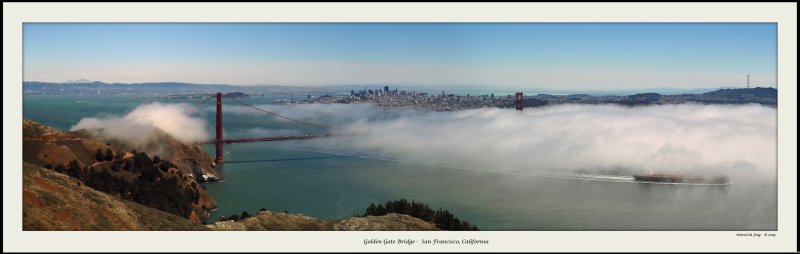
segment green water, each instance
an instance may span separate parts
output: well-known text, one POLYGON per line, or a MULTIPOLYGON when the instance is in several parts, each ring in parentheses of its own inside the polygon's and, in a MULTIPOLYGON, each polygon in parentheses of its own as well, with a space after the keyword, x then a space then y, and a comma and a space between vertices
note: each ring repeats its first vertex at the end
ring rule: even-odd
MULTIPOLYGON (((638 184, 624 181, 592 181, 494 173, 417 163, 413 158, 396 158, 372 155, 366 151, 353 151, 318 147, 307 141, 278 142, 225 145, 225 165, 220 171, 225 178, 222 182, 206 184, 207 189, 219 205, 212 218, 247 211, 252 214, 260 208, 297 213, 328 219, 342 219, 363 211, 372 202, 377 203, 392 199, 406 198, 424 202, 433 208, 442 207, 485 230, 774 230, 777 226, 775 185, 770 183, 754 184, 738 184, 722 187, 638 184)), ((154 99, 142 96, 24 96, 23 116, 66 131, 82 118, 124 113, 154 99)), ((266 103, 279 97, 245 99, 250 103, 266 103)), ((212 110, 201 114, 209 123, 213 121, 212 110)), ((199 101, 195 99, 161 101, 169 103, 199 101)), ((206 146, 206 152, 213 154, 213 146, 206 146)), ((233 133, 241 130, 226 128, 226 132, 233 133)), ((243 130, 249 126, 234 126, 243 130)))

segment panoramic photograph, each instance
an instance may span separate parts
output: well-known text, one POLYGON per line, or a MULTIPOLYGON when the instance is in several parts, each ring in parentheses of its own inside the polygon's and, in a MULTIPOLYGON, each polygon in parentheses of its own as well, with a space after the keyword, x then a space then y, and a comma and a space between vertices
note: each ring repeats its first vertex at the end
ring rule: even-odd
MULTIPOLYGON (((777 23, 190 23, 27 23, 22 25, 22 231, 768 231, 778 229, 778 150, 777 23)), ((480 238, 459 240, 464 244, 480 244, 480 238)))

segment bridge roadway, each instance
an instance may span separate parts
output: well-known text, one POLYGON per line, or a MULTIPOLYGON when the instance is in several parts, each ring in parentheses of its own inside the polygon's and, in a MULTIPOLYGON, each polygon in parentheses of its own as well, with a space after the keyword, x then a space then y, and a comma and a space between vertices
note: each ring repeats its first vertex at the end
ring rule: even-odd
MULTIPOLYGON (((250 138, 234 138, 222 139, 222 142, 227 144, 238 143, 256 142, 273 141, 298 140, 302 140, 309 139, 330 137, 339 135, 327 134, 325 135, 314 135, 292 136, 280 136, 272 137, 250 138)), ((208 140, 210 141, 197 142, 197 144, 214 144, 218 141, 214 140, 208 140)))
MULTIPOLYGON (((345 133, 329 134, 313 135, 291 136, 260 137, 256 138, 233 138, 221 139, 222 143, 229 144, 237 143, 258 142, 280 141, 293 140, 302 140, 320 138, 325 138, 343 136, 364 135, 368 132, 355 132, 353 133, 345 133)), ((202 144, 200 145, 209 144, 216 144, 218 140, 206 140, 208 141, 196 142, 196 144, 202 144)))

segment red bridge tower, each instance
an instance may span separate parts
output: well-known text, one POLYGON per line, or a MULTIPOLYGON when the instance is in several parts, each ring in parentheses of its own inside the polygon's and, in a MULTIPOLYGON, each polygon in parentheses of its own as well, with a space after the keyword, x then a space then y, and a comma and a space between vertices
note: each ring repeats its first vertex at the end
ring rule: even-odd
POLYGON ((222 93, 218 92, 216 95, 217 100, 216 109, 216 153, 215 164, 221 164, 224 162, 223 157, 223 139, 222 116, 222 93))

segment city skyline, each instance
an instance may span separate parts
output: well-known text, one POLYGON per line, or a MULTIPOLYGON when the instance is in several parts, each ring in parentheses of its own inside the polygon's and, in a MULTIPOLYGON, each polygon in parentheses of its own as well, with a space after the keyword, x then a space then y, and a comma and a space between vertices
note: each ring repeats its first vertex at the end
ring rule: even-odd
POLYGON ((776 25, 771 23, 115 23, 29 23, 24 25, 24 80, 54 82, 83 79, 114 83, 179 82, 210 84, 255 85, 265 84, 314 86, 321 85, 385 83, 481 85, 489 87, 532 87, 548 89, 573 89, 594 90, 639 89, 667 87, 689 89, 729 86, 745 86, 745 75, 751 74, 751 86, 775 87, 776 59, 776 25))

